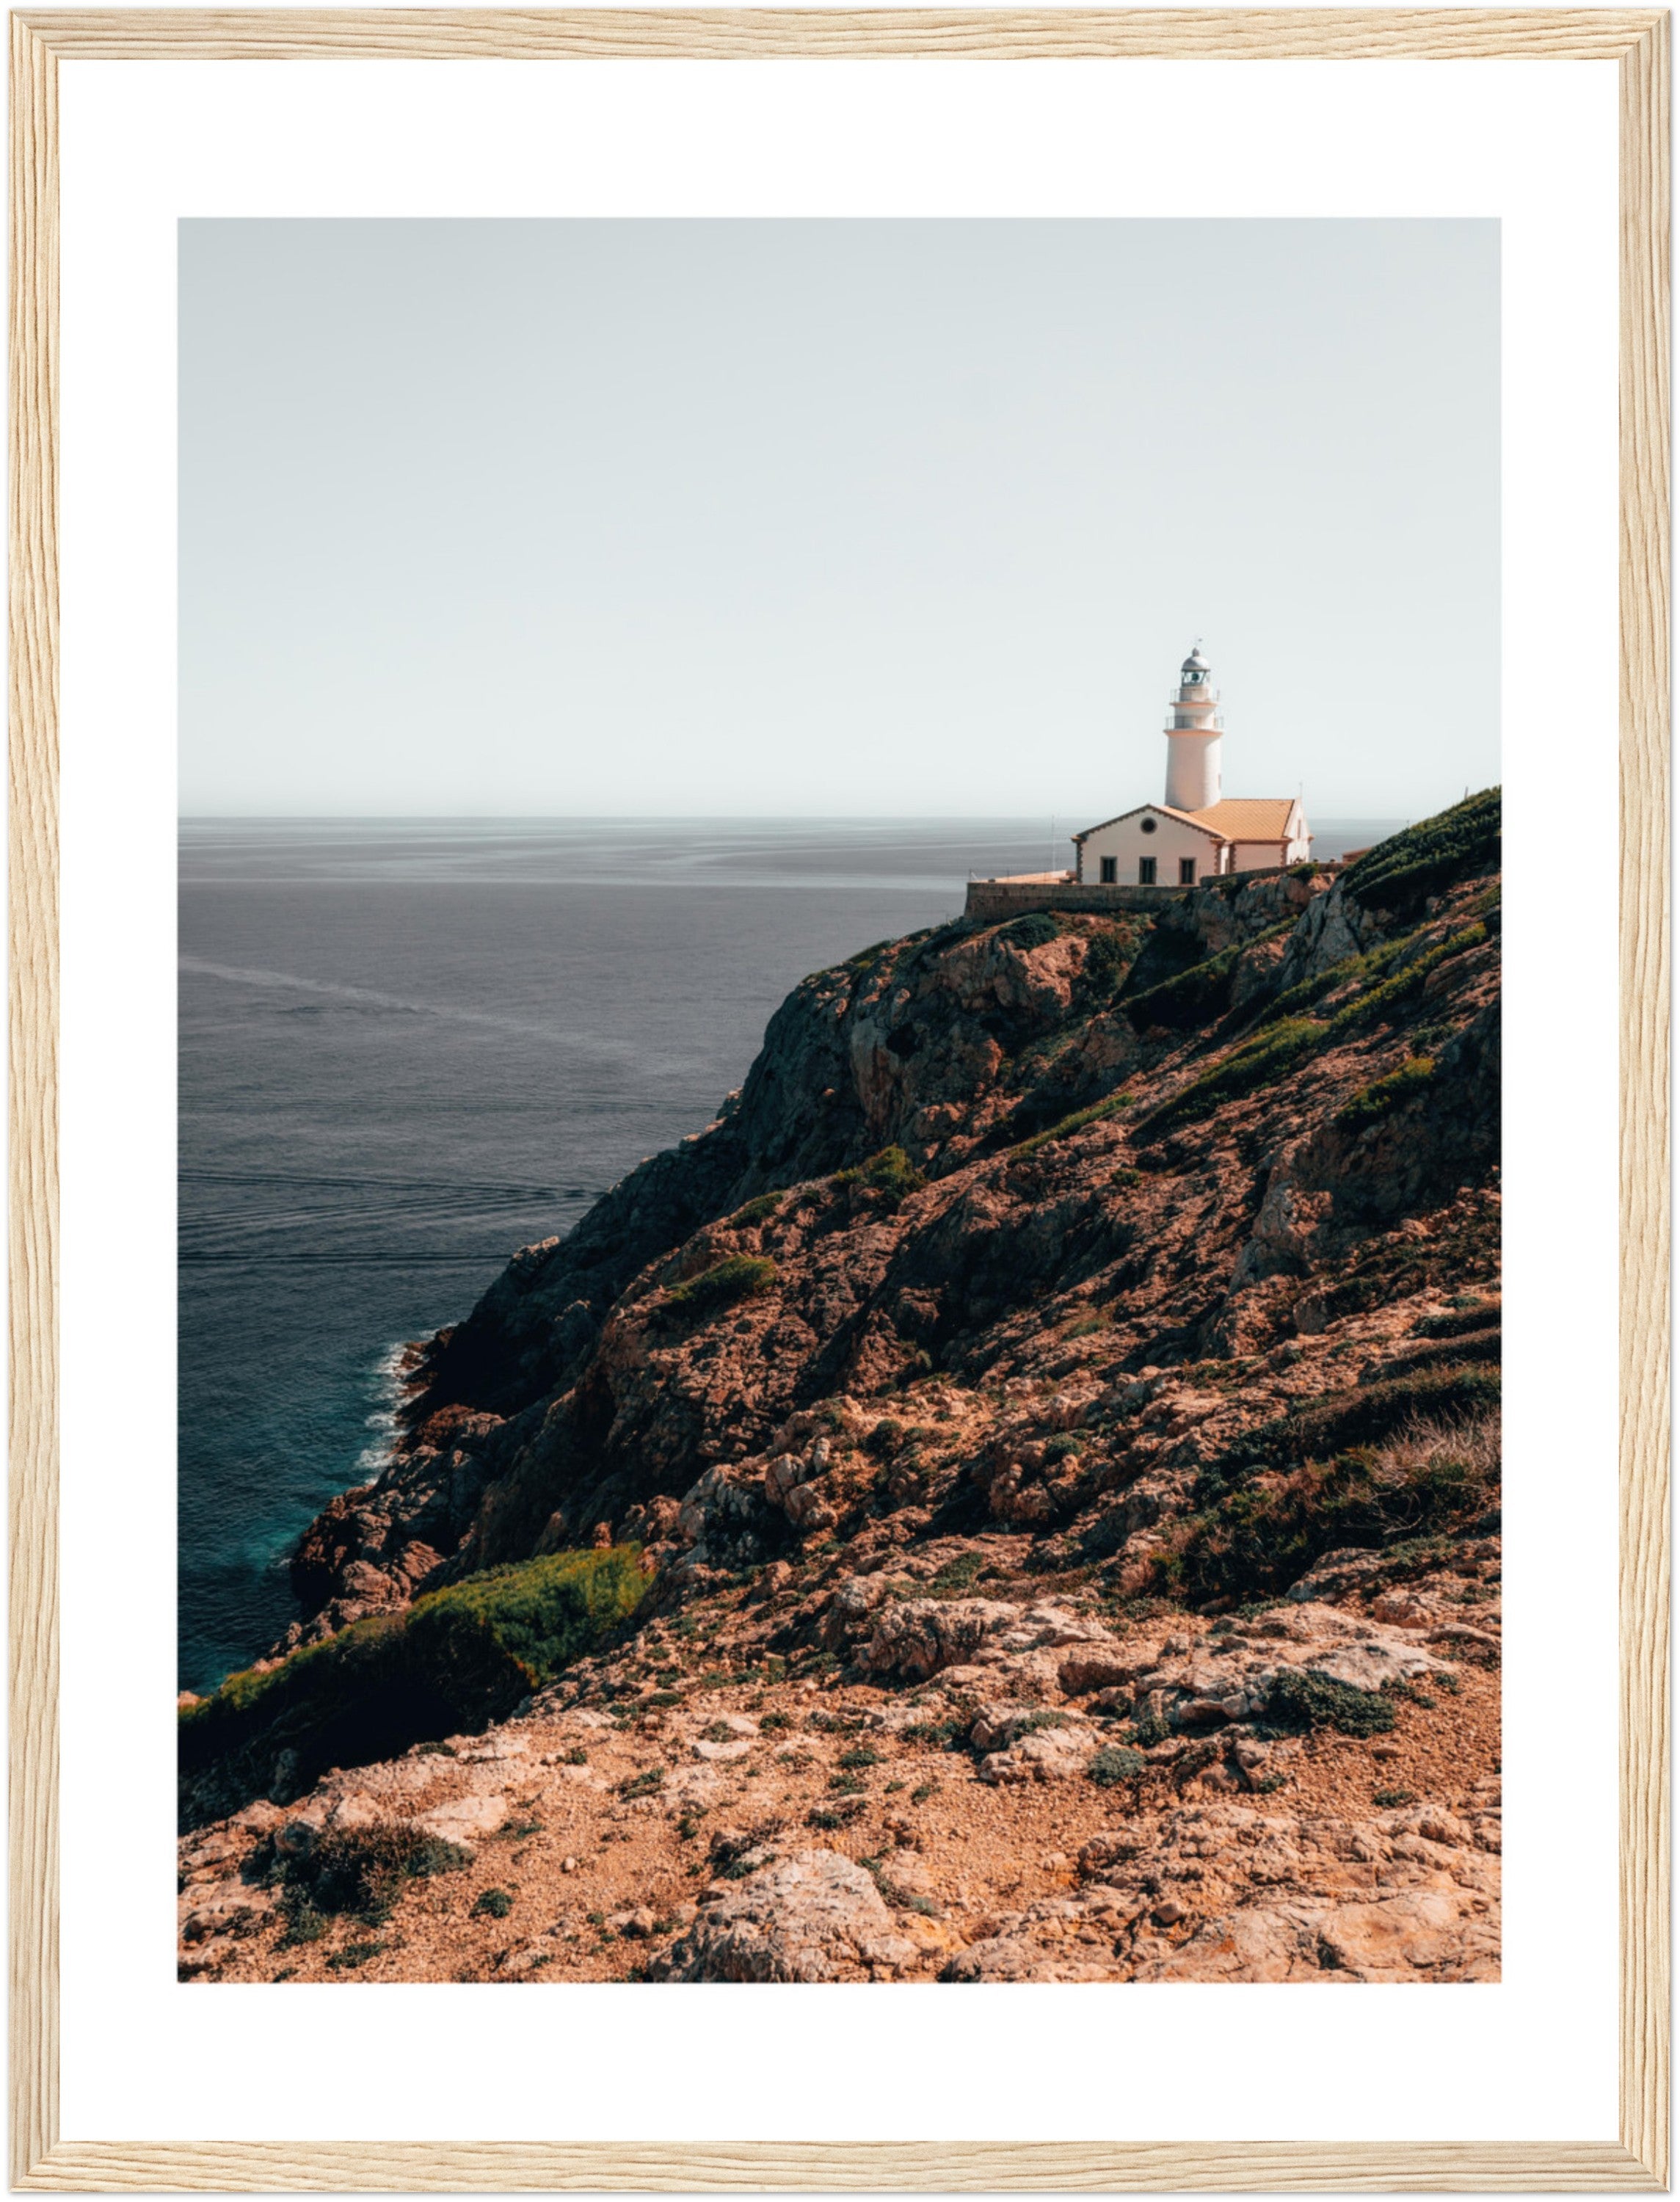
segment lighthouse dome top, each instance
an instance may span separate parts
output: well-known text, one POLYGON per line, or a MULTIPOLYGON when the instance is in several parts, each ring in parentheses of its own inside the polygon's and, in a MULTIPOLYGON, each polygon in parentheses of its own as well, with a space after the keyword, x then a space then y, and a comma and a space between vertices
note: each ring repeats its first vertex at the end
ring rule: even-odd
POLYGON ((1183 685, 1200 685, 1206 680, 1211 668, 1199 643, 1194 645, 1180 668, 1183 685))

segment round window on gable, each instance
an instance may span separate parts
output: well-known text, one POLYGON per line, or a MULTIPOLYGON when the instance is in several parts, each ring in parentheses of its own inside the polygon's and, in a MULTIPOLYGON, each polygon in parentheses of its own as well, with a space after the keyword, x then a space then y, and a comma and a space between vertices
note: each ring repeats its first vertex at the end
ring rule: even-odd
POLYGON ((1158 830, 1158 821, 1152 817, 1147 816, 1141 821, 1140 830, 1145 833, 1152 833, 1158 830))

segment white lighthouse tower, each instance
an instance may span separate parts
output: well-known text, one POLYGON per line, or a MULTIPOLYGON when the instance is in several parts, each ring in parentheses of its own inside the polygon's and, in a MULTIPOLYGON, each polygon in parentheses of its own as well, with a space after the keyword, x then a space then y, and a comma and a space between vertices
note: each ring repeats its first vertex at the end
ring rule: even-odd
POLYGON ((1223 728, 1219 715, 1217 691, 1211 686, 1210 668, 1198 642, 1181 667, 1181 686, 1170 703, 1166 730, 1169 745, 1165 803, 1170 808, 1192 814, 1206 810, 1221 801, 1221 743, 1223 728))

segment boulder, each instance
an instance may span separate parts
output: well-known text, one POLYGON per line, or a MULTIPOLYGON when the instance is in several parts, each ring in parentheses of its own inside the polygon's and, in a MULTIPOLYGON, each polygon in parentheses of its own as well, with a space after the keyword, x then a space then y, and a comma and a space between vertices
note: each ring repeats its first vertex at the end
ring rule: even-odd
POLYGON ((864 1669, 877 1674, 895 1675, 913 1681, 924 1681, 942 1669, 966 1663, 986 1640, 1015 1627, 1021 1619, 1020 1608, 998 1602, 979 1599, 942 1601, 911 1599, 879 1611, 861 1657, 864 1669))
POLYGON ((650 1969, 651 1979, 683 1982, 712 1981, 797 1982, 891 1977, 917 1960, 917 1947, 897 1931, 892 1915, 868 1872, 834 1852, 805 1850, 723 1887, 678 1943, 650 1969))
POLYGON ((469 1846, 476 1839, 493 1834, 504 1823, 507 1816, 507 1799, 504 1794, 465 1795, 440 1805, 416 1817, 416 1825, 449 1841, 469 1846))

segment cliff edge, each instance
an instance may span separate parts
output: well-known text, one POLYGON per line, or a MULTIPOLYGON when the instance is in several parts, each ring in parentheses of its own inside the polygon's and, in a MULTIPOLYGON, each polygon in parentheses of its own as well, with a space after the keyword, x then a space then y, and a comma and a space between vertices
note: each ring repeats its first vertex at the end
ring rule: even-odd
POLYGON ((1212 882, 1155 915, 1037 914, 887 941, 804 982, 775 1014, 746 1082, 708 1127, 630 1174, 567 1239, 523 1250, 465 1320, 415 1351, 399 1442, 382 1475, 323 1511, 293 1563, 304 1617, 269 1661, 183 1714, 184 1969, 195 1978, 332 1977, 361 1920, 389 1922, 347 1966, 386 1978, 1473 1978, 1497 1970, 1500 804, 1494 791, 1397 836, 1349 867, 1212 882), (386 1877, 320 1864, 362 1846, 386 1877))

